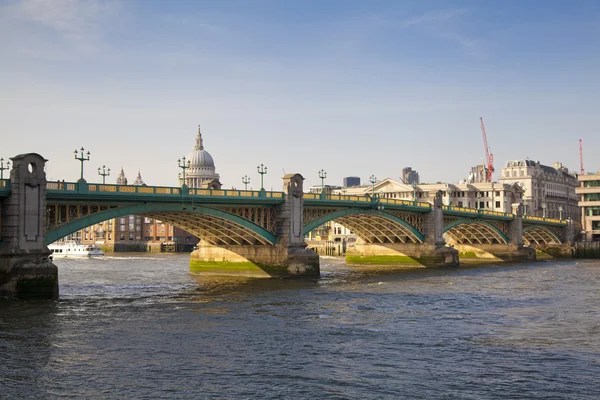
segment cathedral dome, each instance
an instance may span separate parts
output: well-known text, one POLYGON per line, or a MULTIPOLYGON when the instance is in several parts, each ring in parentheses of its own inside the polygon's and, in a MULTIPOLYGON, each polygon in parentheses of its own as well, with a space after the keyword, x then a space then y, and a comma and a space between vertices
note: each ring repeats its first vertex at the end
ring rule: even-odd
MULTIPOLYGON (((186 156, 185 163, 188 167, 185 176, 185 184, 190 188, 202 188, 214 181, 219 179, 219 174, 216 173, 215 168, 214 161, 211 155, 204 149, 200 126, 198 126, 198 132, 196 138, 196 143, 194 149, 186 156)), ((180 175, 180 183, 183 183, 183 177, 180 175)))
POLYGON ((196 148, 188 154, 186 158, 186 163, 188 161, 191 168, 209 167, 215 167, 214 162, 212 156, 205 150, 201 148, 196 148))
POLYGON ((196 144, 193 151, 192 151, 187 155, 186 160, 189 164, 190 168, 199 168, 206 167, 213 168, 215 167, 213 158, 205 149, 204 151, 203 141, 200 130, 200 127, 198 127, 198 133, 196 139, 196 144))

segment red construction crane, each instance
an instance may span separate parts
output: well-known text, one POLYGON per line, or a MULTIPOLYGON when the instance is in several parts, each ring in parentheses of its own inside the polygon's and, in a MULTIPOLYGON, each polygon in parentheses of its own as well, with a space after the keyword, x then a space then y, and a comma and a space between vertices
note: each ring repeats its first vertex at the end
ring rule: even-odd
POLYGON ((583 160, 582 143, 582 139, 579 139, 580 151, 580 173, 581 175, 585 175, 584 168, 583 160))
POLYGON ((494 171, 493 163, 493 159, 494 159, 493 155, 490 151, 488 146, 486 133, 483 120, 480 116, 481 126, 485 150, 485 161, 487 164, 487 182, 492 182, 492 175, 494 171))

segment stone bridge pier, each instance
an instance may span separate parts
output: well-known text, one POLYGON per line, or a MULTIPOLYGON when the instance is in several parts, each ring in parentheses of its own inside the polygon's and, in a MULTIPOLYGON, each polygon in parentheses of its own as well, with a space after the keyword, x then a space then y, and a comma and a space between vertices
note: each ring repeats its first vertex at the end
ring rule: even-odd
POLYGON ((0 253, 0 296, 4 297, 27 298, 58 298, 58 269, 48 258, 51 253, 45 244, 46 178, 44 167, 46 160, 38 154, 31 153, 17 156, 11 159, 13 163, 13 167, 10 173, 11 191, 10 195, 1 202, 0 253))
POLYGON ((190 268, 192 273, 201 274, 228 275, 256 277, 277 277, 281 278, 302 277, 316 277, 320 276, 319 255, 308 249, 303 234, 303 177, 299 174, 288 174, 283 177, 284 183, 285 200, 283 204, 276 206, 275 214, 276 218, 275 231, 278 241, 273 245, 242 245, 214 246, 201 241, 198 249, 192 252, 190 258, 190 268))
POLYGON ((423 234, 425 239, 423 243, 395 243, 369 244, 359 242, 354 246, 347 249, 346 258, 346 265, 397 265, 435 267, 450 267, 459 266, 458 250, 446 245, 443 235, 443 227, 442 192, 438 191, 432 201, 433 207, 431 212, 423 215, 423 234))

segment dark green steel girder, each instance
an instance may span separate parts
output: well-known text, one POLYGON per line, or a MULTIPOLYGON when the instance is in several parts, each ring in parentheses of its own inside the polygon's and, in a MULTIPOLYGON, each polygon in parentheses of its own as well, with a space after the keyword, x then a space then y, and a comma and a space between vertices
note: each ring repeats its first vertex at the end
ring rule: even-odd
POLYGON ((475 224, 482 225, 486 227, 495 233, 507 243, 509 242, 509 238, 501 231, 495 226, 483 220, 479 219, 461 219, 452 222, 444 227, 443 231, 444 233, 459 225, 464 225, 475 224))
POLYGON ((375 215, 383 217, 392 221, 404 227, 422 242, 424 242, 425 236, 414 227, 405 221, 391 214, 384 211, 368 209, 369 210, 362 209, 348 208, 329 213, 306 224, 303 231, 305 235, 314 229, 323 224, 341 217, 359 214, 364 215, 375 215))
POLYGON ((558 243, 563 243, 563 241, 561 237, 556 234, 553 230, 549 229, 545 226, 541 225, 529 225, 523 229, 523 235, 528 232, 533 231, 539 230, 543 231, 556 239, 558 243))
POLYGON ((113 208, 83 217, 65 224, 46 232, 45 244, 49 244, 55 241, 79 230, 106 220, 123 216, 148 213, 173 212, 184 212, 208 215, 232 222, 261 236, 273 244, 277 242, 277 237, 272 233, 258 225, 239 216, 213 208, 202 206, 191 206, 172 204, 158 204, 140 204, 113 208))

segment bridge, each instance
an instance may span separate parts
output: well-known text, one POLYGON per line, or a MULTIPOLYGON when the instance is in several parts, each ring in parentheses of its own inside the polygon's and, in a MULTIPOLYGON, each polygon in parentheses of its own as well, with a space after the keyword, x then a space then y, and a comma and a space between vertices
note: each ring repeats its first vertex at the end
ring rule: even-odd
POLYGON ((560 253, 570 243, 572 235, 567 221, 522 215, 522 206, 514 205, 512 214, 442 205, 441 193, 437 193, 427 202, 422 202, 349 195, 303 193, 303 177, 298 173, 283 176, 283 191, 254 191, 95 184, 84 182, 47 182, 44 171, 45 160, 39 154, 24 154, 14 158, 10 178, 0 181, 0 293, 47 292, 54 296, 58 293, 57 270, 49 258, 48 244, 86 227, 110 219, 130 215, 137 215, 161 220, 183 229, 200 238, 199 248, 191 253, 190 266, 191 272, 272 277, 319 276, 319 257, 307 248, 304 236, 320 225, 334 220, 354 231, 360 241, 346 252, 347 264, 415 264, 427 266, 457 266, 460 258, 477 257, 483 254, 504 260, 535 259, 535 247, 560 253))

